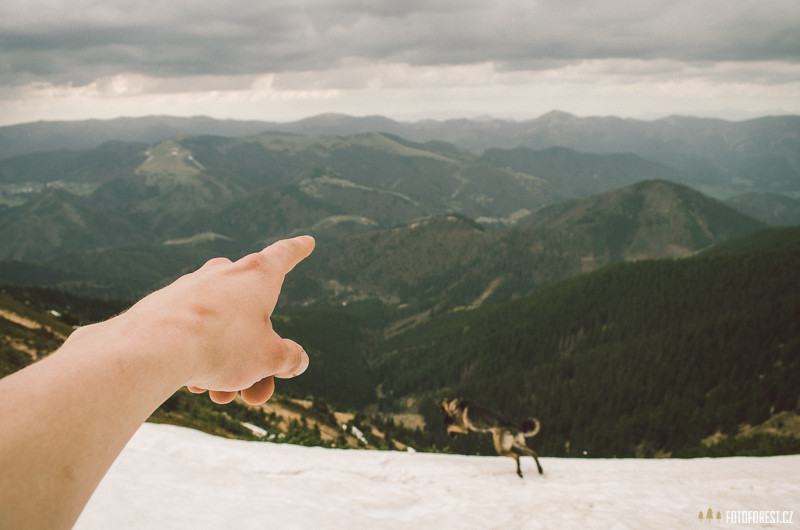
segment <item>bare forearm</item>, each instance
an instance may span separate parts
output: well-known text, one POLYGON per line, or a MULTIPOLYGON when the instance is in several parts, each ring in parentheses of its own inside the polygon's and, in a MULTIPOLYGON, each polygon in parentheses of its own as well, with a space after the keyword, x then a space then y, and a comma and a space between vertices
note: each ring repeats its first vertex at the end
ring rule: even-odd
POLYGON ((55 528, 71 526, 106 471, 141 423, 173 392, 182 385, 179 359, 154 342, 148 345, 146 337, 130 335, 131 329, 113 320, 76 331, 57 352, 32 366, 0 381, 1 424, 0 445, 0 492, 0 528, 55 528))

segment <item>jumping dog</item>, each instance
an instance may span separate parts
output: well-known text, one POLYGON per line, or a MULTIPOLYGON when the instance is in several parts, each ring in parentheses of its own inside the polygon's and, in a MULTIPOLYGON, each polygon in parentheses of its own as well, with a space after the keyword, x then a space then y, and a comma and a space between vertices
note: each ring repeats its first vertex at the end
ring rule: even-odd
POLYGON ((537 453, 526 445, 525 437, 532 437, 538 434, 541 425, 538 419, 534 418, 526 420, 519 426, 496 413, 465 400, 456 398, 443 400, 439 404, 445 415, 445 422, 448 434, 452 436, 459 434, 467 434, 471 431, 482 433, 492 433, 495 450, 501 456, 511 457, 515 460, 518 477, 523 477, 520 467, 520 456, 529 455, 535 460, 539 474, 544 474, 539 462, 537 453))

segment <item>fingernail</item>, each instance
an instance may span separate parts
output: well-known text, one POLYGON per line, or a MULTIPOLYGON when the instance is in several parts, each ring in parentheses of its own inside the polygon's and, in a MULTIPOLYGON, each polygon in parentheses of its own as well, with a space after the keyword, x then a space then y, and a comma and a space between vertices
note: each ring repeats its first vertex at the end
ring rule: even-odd
POLYGON ((309 364, 309 358, 305 350, 301 350, 301 360, 299 365, 293 376, 297 376, 302 374, 307 368, 309 364))

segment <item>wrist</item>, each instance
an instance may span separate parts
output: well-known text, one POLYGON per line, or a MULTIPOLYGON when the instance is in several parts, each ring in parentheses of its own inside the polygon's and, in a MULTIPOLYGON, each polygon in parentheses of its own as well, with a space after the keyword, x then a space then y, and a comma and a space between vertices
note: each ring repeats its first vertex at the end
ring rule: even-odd
POLYGON ((82 363, 97 364, 97 370, 112 371, 107 376, 113 380, 119 378, 119 383, 129 388, 133 385, 150 387, 158 392, 153 396, 163 401, 189 380, 192 368, 186 346, 177 339, 176 334, 169 324, 154 325, 151 319, 140 320, 139 315, 126 312, 105 321, 78 328, 69 336, 60 349, 82 363))

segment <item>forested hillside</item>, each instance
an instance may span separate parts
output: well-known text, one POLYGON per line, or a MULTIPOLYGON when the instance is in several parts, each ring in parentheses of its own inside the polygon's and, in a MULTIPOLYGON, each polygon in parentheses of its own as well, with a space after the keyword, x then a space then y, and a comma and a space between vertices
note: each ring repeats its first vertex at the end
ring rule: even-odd
POLYGON ((725 250, 689 259, 649 261, 619 264, 559 283, 523 299, 496 306, 442 315, 384 342, 370 361, 386 408, 402 406, 412 397, 432 426, 440 421, 432 401, 443 396, 463 396, 517 417, 538 416, 544 424, 537 444, 545 454, 560 455, 585 452, 594 456, 623 456, 689 447, 715 432, 736 433, 739 423, 762 423, 774 412, 796 410, 800 405, 800 325, 797 318, 800 304, 800 232, 796 229, 773 230, 736 242, 725 250))
POLYGON ((304 291, 318 299, 326 297, 345 302, 373 296, 393 303, 416 304, 427 309, 445 304, 470 305, 504 301, 527 294, 556 281, 620 261, 685 256, 719 242, 763 228, 763 224, 687 187, 665 181, 644 181, 630 186, 584 199, 564 202, 545 208, 520 219, 515 226, 502 230, 489 230, 459 214, 437 217, 388 230, 372 232, 319 246, 315 254, 287 283, 289 288, 306 278, 318 279, 317 288, 304 291))
MULTIPOLYGON (((393 440, 388 434, 395 426, 381 417, 368 418, 354 406, 355 411, 335 412, 323 398, 310 395, 308 400, 297 398, 297 393, 283 388, 267 404, 253 408, 239 401, 223 405, 214 404, 206 396, 193 394, 184 388, 177 391, 151 415, 148 421, 189 427, 223 437, 331 447, 405 449, 404 445, 393 440)), ((34 287, 0 286, 0 379, 46 357, 56 350, 76 327, 112 317, 127 307, 126 302, 94 299, 53 290, 34 287)), ((354 365, 317 363, 327 374, 336 373, 337 377, 311 380, 318 395, 342 395, 347 402, 361 401, 370 402, 375 398, 369 381, 362 380, 353 385, 354 365)), ((321 332, 330 340, 333 351, 337 351, 332 332, 342 320, 328 314, 324 320, 315 320, 312 314, 303 319, 306 324, 330 324, 321 332)), ((361 340, 356 328, 346 327, 340 331, 353 344, 361 340)), ((290 320, 285 317, 276 317, 284 325, 290 320)))
MULTIPOLYGON (((752 438, 733 438, 743 424, 754 425, 800 411, 800 328, 796 316, 800 310, 800 228, 774 228, 718 245, 694 257, 620 263, 555 284, 520 299, 473 309, 444 307, 413 315, 374 299, 336 306, 286 307, 273 317, 276 330, 303 343, 312 359, 308 371, 300 378, 280 382, 278 408, 252 412, 239 406, 225 410, 197 396, 179 391, 154 418, 230 436, 253 437, 240 421, 284 433, 282 440, 306 444, 356 443, 349 433, 342 440, 335 435, 342 420, 334 420, 328 404, 356 413, 356 425, 375 425, 383 432, 369 443, 376 447, 394 447, 392 439, 422 449, 492 454, 488 437, 447 438, 435 400, 459 395, 518 418, 538 416, 543 429, 532 445, 544 455, 575 456, 651 456, 657 454, 770 454, 798 450, 792 437, 759 434, 752 438), (392 419, 395 414, 422 413, 425 430, 406 429, 392 419), (731 439, 705 450, 699 441, 717 432, 731 439), (298 413, 305 421, 291 423, 298 413)), ((74 325, 110 316, 124 308, 125 302, 103 302, 43 289, 7 287, 0 306, 4 336, 0 343, 3 373, 9 373, 54 350, 74 325)))

